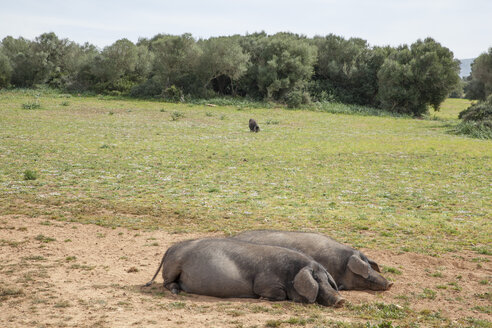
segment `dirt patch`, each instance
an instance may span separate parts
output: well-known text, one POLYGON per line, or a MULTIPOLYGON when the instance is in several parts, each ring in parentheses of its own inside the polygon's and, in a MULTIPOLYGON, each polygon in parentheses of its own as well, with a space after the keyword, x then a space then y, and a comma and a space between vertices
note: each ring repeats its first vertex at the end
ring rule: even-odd
POLYGON ((448 324, 464 318, 472 318, 486 322, 490 320, 491 296, 492 257, 471 252, 454 253, 437 258, 411 253, 398 254, 388 251, 363 250, 385 268, 387 277, 395 282, 394 288, 385 292, 369 292, 345 291, 341 293, 350 303, 343 309, 324 308, 316 305, 302 305, 289 302, 272 302, 248 299, 222 299, 193 295, 173 295, 162 287, 162 277, 157 278, 153 286, 146 288, 142 287, 153 275, 165 250, 173 243, 186 239, 214 235, 194 234, 170 234, 164 231, 149 231, 107 228, 96 226, 39 219, 8 217, 0 217, 0 327, 65 327, 69 326, 86 327, 185 326, 194 327, 265 326, 266 322, 270 325, 305 325, 335 321, 360 322, 377 319, 365 305, 378 304, 394 304, 396 309, 407 309, 406 316, 438 316, 448 324))

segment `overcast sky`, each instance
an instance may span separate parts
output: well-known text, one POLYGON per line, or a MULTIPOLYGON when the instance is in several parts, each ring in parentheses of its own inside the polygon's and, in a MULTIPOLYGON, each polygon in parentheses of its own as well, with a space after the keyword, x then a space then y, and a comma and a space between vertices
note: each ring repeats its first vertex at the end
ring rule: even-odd
POLYGON ((308 36, 334 34, 346 37, 359 37, 367 40, 372 45, 389 45, 410 44, 420 38, 431 37, 452 50, 458 59, 474 58, 492 46, 492 0, 324 0, 273 0, 210 0, 206 1, 180 0, 131 0, 106 1, 84 0, 0 0, 0 40, 9 35, 31 39, 45 32, 54 32, 60 37, 82 43, 87 41, 102 48, 121 38, 127 38, 134 42, 140 37, 151 37, 158 33, 179 34, 188 32, 199 39, 213 36, 252 33, 264 30, 270 34, 282 31, 294 32, 308 36))

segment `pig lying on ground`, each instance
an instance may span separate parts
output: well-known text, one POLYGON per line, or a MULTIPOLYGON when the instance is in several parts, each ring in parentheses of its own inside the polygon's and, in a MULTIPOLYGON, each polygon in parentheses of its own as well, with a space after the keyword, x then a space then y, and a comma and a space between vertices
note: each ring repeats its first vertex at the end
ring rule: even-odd
POLYGON ((318 263, 311 258, 296 251, 280 247, 254 244, 228 238, 224 239, 216 239, 211 238, 184 241, 174 245, 167 250, 154 277, 146 286, 151 285, 161 268, 163 268, 164 287, 176 295, 181 290, 191 293, 220 297, 241 297, 256 298, 260 297, 276 301, 289 299, 298 302, 312 303, 316 302, 326 306, 341 306, 345 301, 338 292, 336 284, 328 272, 318 263))
POLYGON ((362 252, 340 243, 324 235, 316 233, 261 230, 255 231, 246 231, 231 238, 259 244, 279 246, 299 251, 311 257, 325 267, 335 280, 339 290, 387 290, 394 284, 387 280, 379 273, 380 271, 378 264, 365 256, 362 252))

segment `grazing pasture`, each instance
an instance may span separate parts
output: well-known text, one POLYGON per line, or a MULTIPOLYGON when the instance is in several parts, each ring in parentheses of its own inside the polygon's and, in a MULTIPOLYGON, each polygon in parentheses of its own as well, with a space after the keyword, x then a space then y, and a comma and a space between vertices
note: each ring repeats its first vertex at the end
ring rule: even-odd
MULTIPOLYGON (((154 324, 134 316, 145 309, 158 322, 167 311, 177 315, 168 323, 194 325, 187 316, 198 316, 202 326, 208 311, 214 326, 258 326, 335 325, 352 328, 366 322, 383 327, 402 325, 490 327, 492 228, 492 141, 472 139, 450 133, 459 112, 467 106, 466 100, 447 100, 438 113, 432 112, 429 119, 414 119, 405 117, 334 114, 320 111, 262 108, 242 103, 220 106, 179 104, 100 97, 79 97, 44 91, 1 91, 0 96, 0 258, 0 321, 19 323, 19 317, 4 310, 16 306, 26 311, 33 307, 39 310, 38 324, 73 325, 69 319, 51 320, 44 308, 53 308, 90 325, 112 326, 111 317, 99 317, 100 311, 136 311, 130 318, 144 326, 154 324), (166 248, 174 241, 205 235, 226 235, 248 229, 316 230, 365 251, 375 260, 381 259, 385 275, 395 282, 394 290, 381 293, 345 292, 350 304, 341 310, 287 303, 268 303, 260 301, 231 301, 182 295, 174 298, 160 287, 142 291, 136 286, 149 280, 166 248), (70 294, 67 279, 80 289, 82 277, 95 281, 84 286, 100 296, 91 295, 85 290, 78 299, 65 299, 59 288, 70 294), (108 236, 107 248, 122 244, 111 251, 112 260, 103 265, 103 253, 84 249, 84 236, 77 233, 97 234, 86 237, 89 244, 97 250, 108 236), (253 116, 261 127, 259 134, 249 132, 248 121, 253 116), (31 288, 32 281, 46 283, 45 292, 31 288), (111 296, 124 294, 130 299, 118 298, 118 304, 111 304, 111 296), (54 280, 48 273, 57 270, 61 281, 54 280), (75 275, 68 279, 55 266, 75 275), (71 252, 71 240, 81 243, 71 252), (85 226, 78 223, 91 223, 101 227, 85 226), (99 279, 104 286, 95 288, 99 279), (13 255, 21 252, 25 259, 13 255), (117 279, 112 285, 108 277, 117 279)), ((344 105, 332 104, 335 112, 344 105)), ((123 320, 122 325, 134 323, 123 320)))

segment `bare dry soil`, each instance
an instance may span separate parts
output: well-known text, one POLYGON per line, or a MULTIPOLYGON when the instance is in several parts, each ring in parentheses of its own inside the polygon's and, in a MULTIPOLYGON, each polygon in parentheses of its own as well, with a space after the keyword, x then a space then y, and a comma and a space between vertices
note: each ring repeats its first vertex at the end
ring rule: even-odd
POLYGON ((343 291, 342 295, 348 300, 348 305, 340 309, 326 308, 316 305, 306 305, 250 299, 223 299, 194 295, 173 295, 162 287, 162 276, 158 277, 152 287, 141 287, 152 277, 166 249, 175 242, 191 238, 221 235, 215 234, 170 234, 165 231, 150 231, 107 228, 91 225, 3 215, 0 219, 0 327, 236 327, 325 324, 329 322, 341 322, 349 325, 365 321, 377 322, 369 311, 364 312, 364 304, 394 304, 397 309, 407 309, 405 323, 412 320, 407 317, 437 314, 446 324, 458 322, 464 318, 474 318, 485 323, 490 320, 491 290, 491 256, 468 252, 447 254, 438 258, 419 254, 363 249, 364 252, 386 268, 385 276, 396 283, 390 291, 380 292, 343 291))

